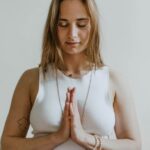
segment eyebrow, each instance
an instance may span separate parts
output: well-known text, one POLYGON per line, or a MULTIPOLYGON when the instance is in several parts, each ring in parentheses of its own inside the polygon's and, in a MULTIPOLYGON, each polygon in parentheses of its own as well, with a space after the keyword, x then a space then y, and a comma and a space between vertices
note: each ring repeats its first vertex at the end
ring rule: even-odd
MULTIPOLYGON (((80 21, 84 21, 85 20, 86 21, 87 20, 88 22, 89 18, 78 18, 75 20, 80 21)), ((60 21, 68 21, 68 20, 63 18, 59 18, 60 21)))

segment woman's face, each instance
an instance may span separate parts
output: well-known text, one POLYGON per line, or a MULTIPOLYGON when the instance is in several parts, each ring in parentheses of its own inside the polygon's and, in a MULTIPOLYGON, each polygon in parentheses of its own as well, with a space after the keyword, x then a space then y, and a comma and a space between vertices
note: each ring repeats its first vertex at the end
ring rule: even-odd
POLYGON ((91 27, 90 18, 83 3, 79 0, 65 0, 61 2, 60 9, 60 16, 58 22, 58 28, 57 32, 60 45, 61 48, 64 53, 71 54, 78 54, 84 51, 87 47, 87 45, 89 41, 91 27))

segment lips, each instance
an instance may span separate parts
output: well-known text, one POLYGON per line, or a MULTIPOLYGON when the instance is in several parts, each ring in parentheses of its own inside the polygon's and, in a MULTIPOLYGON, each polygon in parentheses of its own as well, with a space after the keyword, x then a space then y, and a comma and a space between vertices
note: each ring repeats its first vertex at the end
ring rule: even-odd
POLYGON ((81 43, 79 42, 66 42, 66 44, 72 45, 81 43))
POLYGON ((81 43, 79 42, 74 42, 70 41, 72 42, 68 41, 66 43, 67 46, 72 47, 76 47, 81 43))

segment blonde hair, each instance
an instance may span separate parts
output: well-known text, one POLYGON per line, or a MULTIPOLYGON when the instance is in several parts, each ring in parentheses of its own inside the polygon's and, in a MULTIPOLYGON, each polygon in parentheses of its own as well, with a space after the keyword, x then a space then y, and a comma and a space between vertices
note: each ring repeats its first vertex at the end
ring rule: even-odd
MULTIPOLYGON (((57 35, 57 26, 60 10, 60 5, 63 0, 52 0, 51 3, 48 14, 44 30, 43 39, 42 49, 42 53, 41 62, 39 66, 41 66, 44 74, 47 70, 49 64, 52 63, 57 67, 62 65, 63 64, 64 64, 62 53, 60 48, 59 47, 59 43, 57 35)), ((100 41, 99 22, 98 11, 94 0, 81 0, 85 6, 90 17, 91 21, 91 33, 87 48, 85 52, 88 59, 90 63, 94 64, 95 67, 100 67, 104 65, 100 53, 100 41)))

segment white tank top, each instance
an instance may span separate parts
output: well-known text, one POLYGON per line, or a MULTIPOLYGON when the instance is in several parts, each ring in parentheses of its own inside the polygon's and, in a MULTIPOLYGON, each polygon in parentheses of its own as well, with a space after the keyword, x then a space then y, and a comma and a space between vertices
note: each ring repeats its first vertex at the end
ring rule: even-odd
MULTIPOLYGON (((83 111, 83 107, 87 93, 90 78, 92 73, 91 84, 86 104, 84 113, 82 127, 88 132, 95 133, 107 138, 116 138, 114 130, 115 120, 115 116, 113 106, 114 97, 114 93, 110 85, 109 74, 109 67, 105 66, 98 69, 90 71, 86 74, 79 78, 72 78, 67 76, 61 72, 58 68, 57 70, 58 84, 61 103, 63 108, 65 103, 66 96, 66 92, 68 87, 72 87, 72 85, 76 87, 76 99, 78 102, 79 112, 81 117, 83 111)), ((33 129, 32 133, 33 133, 34 137, 43 136, 48 134, 52 132, 56 132, 60 127, 62 112, 61 107, 59 101, 56 78, 56 72, 50 64, 44 79, 41 66, 39 69, 39 87, 37 95, 30 114, 30 122, 33 129)), ((60 145, 55 148, 57 150, 83 150, 85 149, 75 143, 70 139, 68 141, 60 145)))

